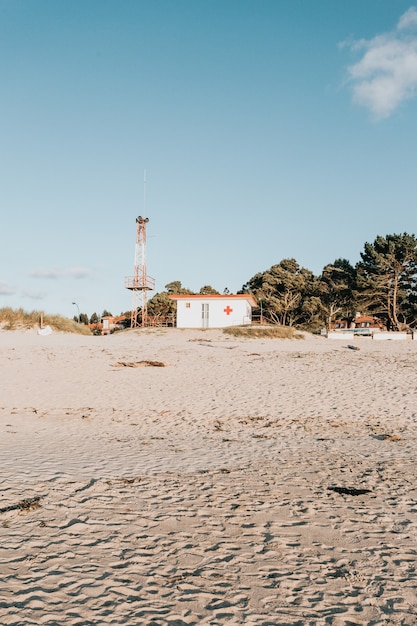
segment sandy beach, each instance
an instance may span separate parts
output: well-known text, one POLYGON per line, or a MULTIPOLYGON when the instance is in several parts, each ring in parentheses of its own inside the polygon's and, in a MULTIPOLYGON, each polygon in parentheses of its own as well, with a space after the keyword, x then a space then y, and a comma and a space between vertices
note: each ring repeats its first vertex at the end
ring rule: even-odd
POLYGON ((139 329, 101 337, 54 333, 43 337, 32 331, 0 331, 0 451, 1 483, 0 516, 0 623, 6 625, 84 625, 116 624, 162 626, 243 624, 247 626, 296 625, 417 625, 417 513, 416 448, 417 396, 416 387, 417 341, 375 342, 368 338, 354 339, 359 350, 348 349, 347 342, 309 336, 303 340, 237 339, 217 330, 139 329))

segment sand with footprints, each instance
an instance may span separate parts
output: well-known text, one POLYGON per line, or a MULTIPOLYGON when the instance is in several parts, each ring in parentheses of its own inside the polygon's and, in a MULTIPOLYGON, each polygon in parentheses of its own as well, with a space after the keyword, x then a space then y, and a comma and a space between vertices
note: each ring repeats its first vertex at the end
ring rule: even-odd
POLYGON ((309 336, 302 340, 236 339, 219 330, 140 329, 98 338, 56 333, 41 337, 34 331, 0 331, 0 535, 0 623, 6 625, 76 625, 119 624, 151 626, 229 625, 417 625, 417 483, 416 479, 417 341, 375 342, 365 337, 354 341, 360 350, 350 350, 345 342, 309 336))

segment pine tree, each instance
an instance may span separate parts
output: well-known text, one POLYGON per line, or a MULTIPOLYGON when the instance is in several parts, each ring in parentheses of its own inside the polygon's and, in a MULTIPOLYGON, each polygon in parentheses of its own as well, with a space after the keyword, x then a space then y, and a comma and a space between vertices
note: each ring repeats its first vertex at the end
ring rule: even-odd
POLYGON ((374 243, 365 243, 364 250, 361 254, 361 260, 357 265, 358 291, 359 301, 367 311, 385 319, 390 330, 401 330, 408 326, 410 322, 415 320, 416 314, 417 272, 417 240, 415 236, 404 233, 376 237, 374 243))

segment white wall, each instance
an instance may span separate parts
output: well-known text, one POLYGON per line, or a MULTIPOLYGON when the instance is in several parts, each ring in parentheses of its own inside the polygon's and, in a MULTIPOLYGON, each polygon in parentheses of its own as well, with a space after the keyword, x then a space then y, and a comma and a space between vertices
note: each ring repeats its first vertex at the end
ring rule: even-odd
POLYGON ((183 299, 177 300, 177 328, 201 328, 205 327, 214 328, 220 328, 251 323, 251 307, 249 303, 246 299, 220 299, 210 298, 192 299, 183 299), (202 316, 202 304, 208 305, 208 325, 204 327, 202 316))
POLYGON ((405 340, 409 339, 407 333, 403 332, 394 332, 390 331, 392 332, 383 332, 377 333, 373 335, 373 339, 382 341, 385 340, 405 340))
POLYGON ((348 331, 336 331, 332 332, 332 331, 327 332, 327 338, 330 339, 340 340, 353 339, 354 337, 354 333, 352 329, 352 331, 346 330, 348 331))

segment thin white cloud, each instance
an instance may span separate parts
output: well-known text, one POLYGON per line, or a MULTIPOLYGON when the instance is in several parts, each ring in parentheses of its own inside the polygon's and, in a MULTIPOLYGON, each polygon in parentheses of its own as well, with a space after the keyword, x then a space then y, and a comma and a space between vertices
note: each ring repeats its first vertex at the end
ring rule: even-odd
POLYGON ((355 103, 368 109, 377 120, 389 117, 403 102, 414 97, 417 91, 417 11, 416 7, 412 7, 400 17, 395 31, 381 34, 369 40, 360 40, 346 44, 354 52, 362 52, 362 58, 348 68, 349 80, 352 86, 353 99, 355 103))
POLYGON ((34 278, 38 278, 55 279, 59 278, 63 275, 61 270, 46 270, 38 269, 36 270, 32 270, 29 274, 30 277, 34 278))
POLYGON ((42 300, 47 296, 47 292, 43 291, 24 290, 23 292, 22 290, 22 296, 26 297, 33 300, 42 300))
POLYGON ((83 279, 89 277, 92 273, 90 269, 82 268, 71 268, 67 270, 67 275, 78 279, 83 279))
POLYGON ((17 292, 6 283, 1 281, 0 282, 0 295, 6 296, 9 295, 13 295, 17 292))
POLYGON ((48 269, 50 270, 40 269, 32 270, 29 274, 30 277, 35 278, 48 279, 55 280, 61 278, 70 277, 78 279, 83 279, 89 277, 92 273, 91 269, 82 268, 69 268, 65 269, 59 268, 48 269))
POLYGON ((417 7, 410 7, 399 19, 397 28, 400 30, 406 29, 412 27, 417 26, 417 7))

